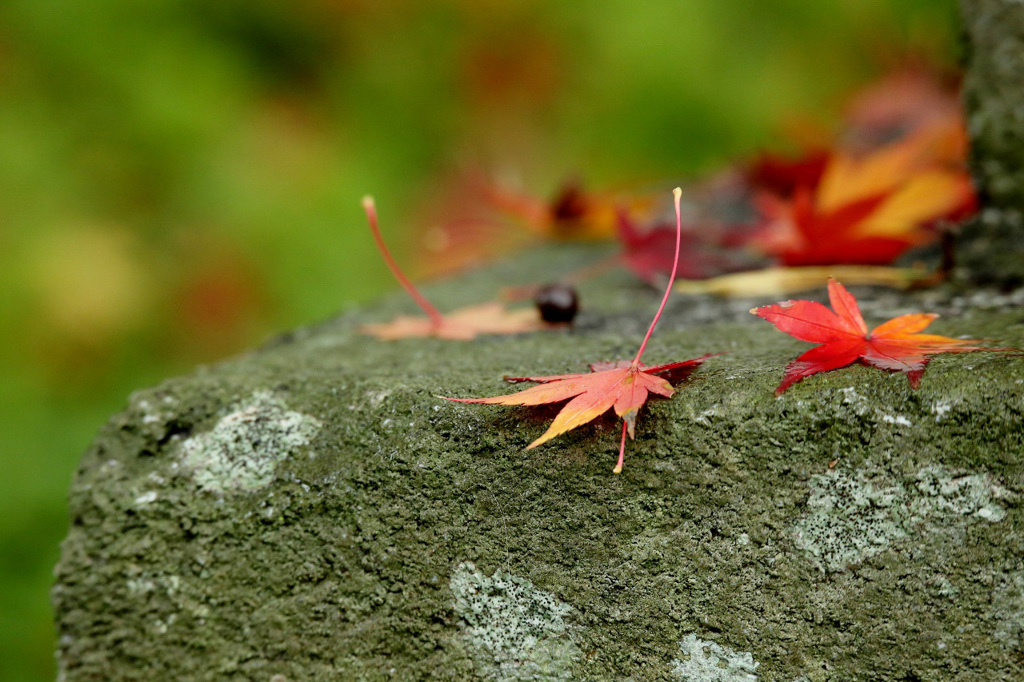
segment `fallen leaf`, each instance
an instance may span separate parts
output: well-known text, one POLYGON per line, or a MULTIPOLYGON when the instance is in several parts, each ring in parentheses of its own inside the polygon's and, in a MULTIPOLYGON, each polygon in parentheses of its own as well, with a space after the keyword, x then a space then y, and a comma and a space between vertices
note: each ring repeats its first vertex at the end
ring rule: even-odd
POLYGON ((938 354, 980 351, 1016 351, 1012 348, 989 348, 975 345, 984 341, 917 333, 923 331, 938 315, 917 313, 898 316, 880 325, 869 333, 855 298, 837 280, 829 279, 828 288, 831 310, 822 304, 805 300, 793 300, 752 309, 750 312, 774 324, 777 328, 798 339, 819 345, 805 352, 787 365, 784 377, 775 392, 777 396, 799 381, 816 373, 845 367, 857 362, 885 370, 905 372, 912 387, 917 389, 930 356, 938 354))
POLYGON ((698 367, 709 355, 690 360, 649 367, 642 364, 641 357, 669 297, 676 272, 681 238, 681 222, 679 206, 681 191, 678 187, 675 191, 676 229, 675 258, 665 294, 636 356, 631 362, 599 363, 591 365, 592 373, 512 378, 511 381, 531 381, 541 384, 518 393, 479 399, 443 398, 455 402, 534 406, 568 400, 545 433, 527 447, 533 448, 563 433, 591 421, 611 409, 624 421, 618 460, 613 472, 620 473, 623 465, 626 436, 633 438, 637 413, 652 394, 668 398, 675 393, 671 380, 680 381, 698 367))
POLYGON ((467 307, 443 315, 422 295, 400 269, 387 248, 380 233, 375 205, 372 197, 364 197, 363 204, 374 240, 385 261, 398 281, 425 313, 427 317, 411 316, 400 316, 387 323, 364 324, 360 328, 361 333, 374 336, 382 340, 395 340, 405 338, 428 337, 460 341, 471 340, 481 334, 504 335, 531 332, 555 325, 544 324, 535 308, 507 310, 500 303, 492 302, 467 307))
POLYGON ((796 158, 788 158, 775 154, 763 153, 746 167, 744 175, 747 181, 752 186, 781 197, 791 197, 798 187, 807 187, 817 185, 829 161, 830 153, 823 149, 811 149, 796 158))
POLYGON ((682 229, 679 257, 673 261, 673 249, 676 238, 675 223, 660 208, 659 202, 654 202, 644 211, 620 208, 617 214, 619 243, 623 246, 618 259, 640 278, 651 284, 661 284, 676 262, 678 276, 687 279, 699 279, 764 265, 764 255, 746 248, 758 229, 758 213, 752 202, 748 184, 740 174, 728 171, 703 182, 693 184, 685 190, 681 202, 682 229))
POLYGON ((360 332, 388 341, 405 338, 432 337, 450 340, 471 340, 478 335, 503 335, 525 333, 553 327, 541 320, 536 308, 507 309, 498 302, 489 302, 458 309, 442 316, 440 320, 419 316, 399 316, 387 323, 370 323, 361 325, 360 332))
POLYGON ((767 294, 786 295, 817 288, 827 283, 830 278, 842 279, 855 285, 876 285, 899 289, 907 289, 932 283, 937 274, 918 268, 900 268, 870 265, 841 265, 835 266, 774 267, 753 271, 732 273, 701 280, 676 280, 674 291, 685 294, 709 294, 726 297, 763 296, 767 294))
POLYGON ((767 156, 747 170, 747 179, 756 192, 764 227, 757 241, 764 250, 788 266, 847 264, 887 265, 911 247, 930 241, 936 235, 932 227, 939 220, 960 221, 977 211, 976 195, 965 167, 964 149, 957 142, 963 133, 958 121, 943 118, 917 127, 899 139, 858 153, 839 147, 826 154, 815 150, 792 162, 767 156))
POLYGON ((698 244, 692 233, 688 232, 681 237, 682 243, 677 259, 673 262, 673 246, 676 242, 677 237, 674 230, 669 230, 659 225, 647 230, 640 230, 623 210, 618 216, 619 240, 622 245, 621 260, 635 275, 649 284, 653 284, 676 266, 679 275, 688 279, 694 279, 706 276, 707 271, 705 261, 695 256, 698 244))
POLYGON ((577 241, 605 240, 612 237, 615 230, 615 208, 624 201, 634 204, 644 201, 643 197, 621 196, 617 193, 586 191, 578 181, 570 179, 563 183, 550 198, 533 196, 510 179, 499 180, 482 169, 465 168, 440 177, 428 191, 428 197, 417 210, 417 252, 420 256, 416 264, 417 272, 432 275, 444 274, 488 261, 542 240, 577 241))
POLYGON ((823 209, 812 189, 800 188, 789 202, 768 196, 762 198, 762 207, 767 218, 766 229, 759 240, 763 248, 789 266, 845 264, 887 265, 912 246, 920 245, 932 239, 934 233, 927 227, 941 219, 959 219, 972 213, 975 201, 973 190, 965 174, 936 170, 921 174, 889 193, 879 193, 823 209))
MULTIPOLYGON (((669 398, 675 393, 671 383, 683 381, 713 353, 695 359, 649 367, 640 362, 596 363, 591 365, 592 372, 549 376, 507 378, 511 382, 531 381, 540 384, 518 393, 479 399, 446 399, 458 402, 532 406, 559 402, 573 398, 562 409, 544 434, 528 445, 527 449, 534 448, 563 433, 591 421, 611 409, 624 421, 624 440, 626 432, 633 439, 637 412, 645 403, 651 393, 669 398)), ((623 455, 622 451, 614 473, 621 472, 623 455)))
POLYGON ((545 201, 495 185, 490 185, 485 195, 495 208, 510 216, 518 216, 526 229, 539 235, 560 240, 581 240, 604 239, 610 236, 614 228, 614 203, 611 198, 585 191, 581 181, 571 178, 564 181, 550 200, 545 201))
POLYGON ((821 176, 815 192, 817 209, 826 213, 848 204, 877 195, 896 196, 909 184, 924 176, 930 177, 932 182, 938 182, 937 178, 942 178, 952 186, 955 191, 915 197, 921 220, 942 216, 957 209, 961 203, 967 200, 961 187, 971 188, 964 168, 949 168, 949 160, 942 155, 944 146, 940 143, 947 131, 928 128, 897 142, 860 156, 839 150, 832 155, 821 176))

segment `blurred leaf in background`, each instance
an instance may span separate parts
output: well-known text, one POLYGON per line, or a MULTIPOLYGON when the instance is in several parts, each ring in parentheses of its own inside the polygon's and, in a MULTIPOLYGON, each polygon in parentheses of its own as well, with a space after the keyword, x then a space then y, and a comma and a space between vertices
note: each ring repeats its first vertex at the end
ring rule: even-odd
POLYGON ((418 247, 440 202, 474 201, 453 179, 464 167, 483 169, 535 196, 550 197, 568 176, 595 188, 680 178, 777 145, 779 130, 827 125, 842 95, 912 48, 944 62, 954 61, 955 0, 845 0, 829 3, 748 0, 555 3, 536 0, 460 0, 380 3, 372 0, 8 0, 0 6, 0 360, 0 471, 0 680, 52 680, 54 637, 47 594, 66 522, 65 493, 79 455, 106 416, 121 407, 130 391, 252 345, 276 330, 321 319, 394 285, 364 228, 358 199, 371 190, 387 208, 397 258, 413 267, 427 260, 418 247))

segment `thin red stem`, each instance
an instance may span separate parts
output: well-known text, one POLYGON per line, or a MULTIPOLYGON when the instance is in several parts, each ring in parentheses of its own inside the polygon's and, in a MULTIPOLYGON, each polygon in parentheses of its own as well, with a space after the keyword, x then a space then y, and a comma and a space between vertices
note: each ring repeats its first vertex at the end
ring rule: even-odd
POLYGON ((676 275, 680 251, 681 235, 681 211, 680 206, 682 190, 676 187, 673 191, 676 222, 676 232, 675 253, 672 269, 667 287, 659 308, 651 324, 643 341, 633 362, 633 366, 638 366, 647 344, 660 318, 671 292, 676 275))
POLYGON ((362 202, 364 210, 367 216, 371 232, 378 248, 392 273, 406 291, 426 314, 430 319, 433 326, 438 327, 443 323, 443 316, 415 287, 401 270, 389 251, 383 240, 379 227, 375 203, 372 197, 366 195, 362 202))
POLYGON ((613 470, 613 473, 617 474, 621 473, 624 462, 624 451, 626 442, 627 430, 627 426, 624 420, 618 460, 616 465, 613 470))

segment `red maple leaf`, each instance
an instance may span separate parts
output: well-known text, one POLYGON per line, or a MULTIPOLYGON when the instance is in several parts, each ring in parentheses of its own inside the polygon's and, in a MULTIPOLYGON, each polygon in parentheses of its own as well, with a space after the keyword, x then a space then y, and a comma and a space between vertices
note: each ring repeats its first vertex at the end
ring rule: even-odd
POLYGON ((811 187, 817 185, 828 163, 830 152, 823 149, 814 149, 806 151, 801 157, 793 159, 764 152, 745 169, 746 179, 752 186, 781 197, 791 197, 799 187, 811 187))
POLYGON ((888 264, 912 246, 920 245, 935 237, 930 227, 939 220, 961 220, 976 211, 976 198, 966 170, 945 157, 948 132, 926 129, 899 141, 857 156, 841 149, 831 152, 822 163, 820 153, 811 153, 803 160, 750 175, 752 182, 763 182, 758 202, 766 223, 760 241, 763 248, 789 266, 848 264, 888 264))
POLYGON ((675 266, 678 274, 685 279, 698 279, 708 276, 707 265, 694 255, 699 245, 692 232, 678 238, 674 230, 666 229, 659 225, 645 231, 639 230, 625 211, 620 211, 618 215, 619 239, 623 247, 621 255, 622 262, 639 277, 645 281, 652 284, 675 266), (678 240, 686 242, 676 252, 676 258, 673 262, 672 252, 673 246, 678 240))
POLYGON ((781 202, 769 196, 761 197, 761 206, 771 221, 764 243, 768 250, 776 253, 786 266, 849 264, 884 265, 890 263, 914 244, 923 241, 922 232, 899 233, 894 236, 872 236, 860 234, 861 225, 888 197, 884 194, 876 194, 844 204, 833 210, 822 211, 817 208, 811 191, 803 187, 797 189, 790 202, 781 202))
POLYGON ((974 345, 983 341, 917 333, 925 329, 938 315, 923 313, 901 315, 880 325, 869 333, 855 298, 837 281, 830 279, 827 287, 832 310, 822 304, 805 300, 793 300, 752 309, 750 312, 770 322, 783 331, 800 340, 820 344, 802 354, 786 366, 784 378, 775 391, 777 397, 794 384, 816 373, 845 367, 857 362, 889 371, 899 371, 906 374, 913 389, 918 387, 930 356, 943 353, 959 353, 975 351, 1014 351, 1014 348, 990 348, 974 345))
POLYGON ((674 221, 664 218, 657 203, 637 211, 620 207, 617 213, 618 239, 622 247, 618 259, 640 278, 651 284, 660 283, 677 263, 677 277, 694 280, 755 267, 761 257, 746 248, 760 226, 756 222, 757 213, 751 202, 748 185, 735 173, 727 172, 715 176, 706 181, 690 185, 683 194, 681 205, 684 209, 679 257, 673 260, 673 246, 677 237, 674 221))
POLYGON ((538 446, 554 437, 591 421, 611 409, 624 421, 618 460, 613 473, 620 473, 623 465, 626 436, 633 438, 637 413, 651 394, 669 398, 675 391, 670 381, 680 381, 698 367, 709 355, 690 360, 649 367, 643 365, 641 358, 670 294, 678 262, 681 231, 680 203, 681 189, 674 190, 676 217, 675 258, 669 282, 659 308, 635 357, 631 362, 599 363, 591 365, 592 373, 513 378, 509 381, 531 381, 541 384, 518 393, 479 399, 444 399, 459 402, 533 406, 569 400, 556 417, 546 432, 529 445, 528 449, 538 446))

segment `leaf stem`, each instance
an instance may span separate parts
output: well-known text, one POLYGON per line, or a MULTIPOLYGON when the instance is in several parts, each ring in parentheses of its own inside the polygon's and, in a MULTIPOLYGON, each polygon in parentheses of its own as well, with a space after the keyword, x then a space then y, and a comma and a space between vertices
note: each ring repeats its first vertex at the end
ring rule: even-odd
POLYGON ((434 327, 440 327, 443 322, 443 316, 415 287, 401 270, 389 251, 383 240, 378 223, 378 218, 374 200, 371 196, 365 196, 362 201, 363 208, 367 216, 371 232, 379 250, 389 268, 404 289, 427 315, 434 327))
POLYGON ((613 474, 619 474, 622 470, 624 462, 624 450, 626 442, 627 428, 626 422, 624 421, 619 453, 617 464, 613 469, 613 474))
MULTIPOLYGON (((681 212, 680 205, 682 190, 678 187, 673 190, 676 224, 676 231, 675 254, 673 265, 666 290, 660 305, 632 364, 634 367, 639 366, 642 355, 669 298, 676 275, 679 257, 681 238, 681 212)), ((620 454, 620 468, 621 466, 621 452, 620 454)), ((623 447, 625 442, 623 438, 623 447)))

